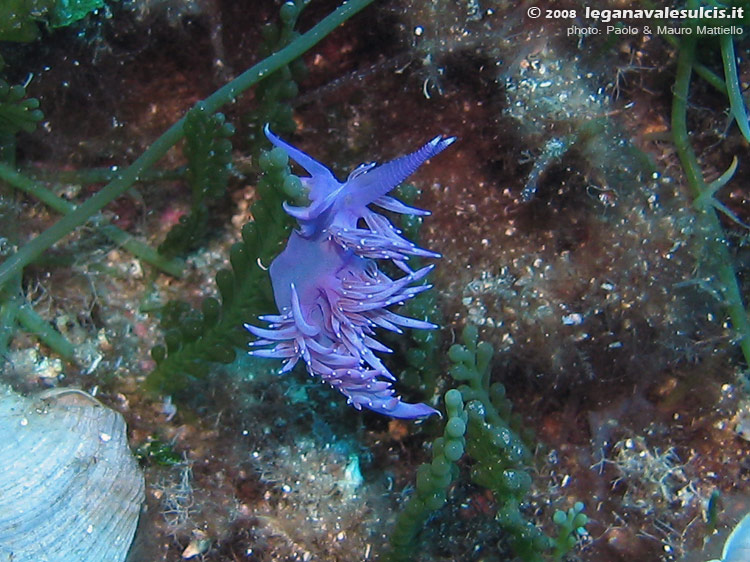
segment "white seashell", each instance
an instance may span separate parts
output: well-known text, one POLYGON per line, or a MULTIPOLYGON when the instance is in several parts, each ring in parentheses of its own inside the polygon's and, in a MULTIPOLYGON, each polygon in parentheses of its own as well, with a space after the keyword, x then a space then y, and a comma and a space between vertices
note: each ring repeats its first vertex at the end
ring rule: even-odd
POLYGON ((709 562, 745 562, 750 559, 750 513, 748 512, 733 530, 727 539, 724 546, 721 560, 712 560, 709 562))
POLYGON ((143 476, 128 447, 125 422, 120 414, 106 407, 85 392, 72 389, 56 389, 31 398, 23 397, 0 385, 0 562, 121 562, 125 559, 135 532, 141 505, 146 497, 143 476))

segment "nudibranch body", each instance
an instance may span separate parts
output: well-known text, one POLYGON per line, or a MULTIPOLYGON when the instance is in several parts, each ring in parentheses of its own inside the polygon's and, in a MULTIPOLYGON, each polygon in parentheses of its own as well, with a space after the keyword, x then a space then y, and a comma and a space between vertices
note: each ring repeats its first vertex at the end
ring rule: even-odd
POLYGON ((270 273, 278 314, 260 317, 270 326, 262 328, 246 324, 246 328, 259 339, 251 343, 251 355, 285 360, 280 373, 289 372, 302 358, 310 374, 316 375, 346 396, 355 409, 365 408, 397 418, 415 418, 438 413, 427 405, 402 402, 391 387, 395 378, 374 352, 387 353, 392 351, 372 337, 377 326, 401 334, 401 328, 435 329, 431 323, 398 315, 387 308, 399 304, 432 287, 427 284, 412 286, 428 274, 432 265, 413 271, 407 264, 410 256, 438 258, 439 254, 420 248, 404 238, 386 217, 372 210, 370 204, 400 214, 429 215, 428 211, 407 206, 388 194, 426 161, 452 144, 456 138, 436 137, 415 152, 378 166, 374 163, 360 165, 341 184, 328 168, 276 136, 266 127, 265 134, 275 146, 280 147, 311 175, 301 180, 310 201, 307 207, 284 206, 285 211, 297 220, 300 228, 292 233, 286 247, 271 264, 270 273), (375 260, 391 260, 405 275, 393 280, 380 270, 375 260))

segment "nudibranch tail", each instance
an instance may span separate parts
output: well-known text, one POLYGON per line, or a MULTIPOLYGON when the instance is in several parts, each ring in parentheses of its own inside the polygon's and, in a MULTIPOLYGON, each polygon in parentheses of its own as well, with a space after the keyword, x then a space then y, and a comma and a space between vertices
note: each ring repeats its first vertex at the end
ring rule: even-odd
POLYGON ((251 355, 284 360, 281 373, 288 372, 302 359, 311 375, 316 375, 346 396, 349 403, 358 409, 365 408, 397 418, 417 418, 439 413, 427 404, 412 404, 401 401, 391 386, 395 378, 375 353, 391 353, 390 349, 374 338, 376 327, 402 334, 402 328, 435 329, 434 323, 395 314, 387 308, 400 304, 431 288, 429 284, 417 284, 435 267, 431 265, 413 271, 407 263, 411 256, 438 258, 439 254, 419 247, 403 237, 387 218, 368 208, 370 204, 396 213, 424 216, 430 212, 406 205, 387 194, 422 164, 452 144, 456 138, 436 137, 417 151, 382 165, 364 164, 355 169, 345 183, 340 183, 326 167, 273 134, 266 125, 265 133, 275 146, 282 148, 311 175, 302 179, 311 203, 308 207, 283 206, 299 222, 300 229, 292 233, 286 249, 271 263, 270 274, 279 314, 260 317, 269 327, 263 328, 245 324, 246 329, 259 339, 251 343, 251 355), (393 280, 379 269, 375 260, 390 260, 405 274, 393 280))

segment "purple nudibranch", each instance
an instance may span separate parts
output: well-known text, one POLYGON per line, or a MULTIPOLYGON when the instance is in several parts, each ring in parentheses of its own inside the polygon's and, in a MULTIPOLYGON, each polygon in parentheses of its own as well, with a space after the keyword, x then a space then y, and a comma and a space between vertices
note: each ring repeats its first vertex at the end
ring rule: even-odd
POLYGON ((266 124, 265 134, 274 145, 281 148, 311 175, 300 179, 311 204, 305 207, 284 206, 285 211, 297 220, 300 228, 292 233, 286 247, 270 265, 270 275, 278 314, 259 317, 269 325, 263 328, 245 324, 246 329, 259 339, 251 343, 251 355, 285 360, 280 373, 289 372, 301 358, 311 375, 316 375, 341 392, 356 409, 365 408, 397 418, 416 418, 439 413, 428 405, 402 402, 391 386, 395 378, 374 352, 389 353, 390 349, 374 339, 374 329, 379 327, 402 334, 401 328, 432 329, 438 327, 428 322, 402 316, 388 310, 389 306, 399 304, 428 289, 432 285, 411 286, 425 277, 434 266, 430 265, 414 271, 407 264, 410 256, 437 258, 441 255, 419 247, 403 237, 387 218, 368 207, 372 205, 400 214, 429 215, 428 211, 408 206, 388 194, 428 159, 438 154, 455 141, 455 137, 435 137, 417 151, 378 166, 374 163, 362 164, 353 171, 344 183, 339 182, 328 168, 273 134, 266 124), (393 280, 379 270, 376 260, 391 260, 405 275, 393 280))

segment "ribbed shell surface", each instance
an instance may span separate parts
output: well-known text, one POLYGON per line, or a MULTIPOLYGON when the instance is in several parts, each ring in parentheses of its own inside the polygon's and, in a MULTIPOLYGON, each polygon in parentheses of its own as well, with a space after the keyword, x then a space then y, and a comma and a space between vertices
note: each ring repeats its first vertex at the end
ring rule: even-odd
POLYGON ((125 422, 120 414, 106 407, 84 392, 70 389, 54 390, 32 398, 26 398, 0 386, 0 562, 119 562, 125 559, 134 535, 141 505, 146 495, 143 476, 128 447, 125 422))

